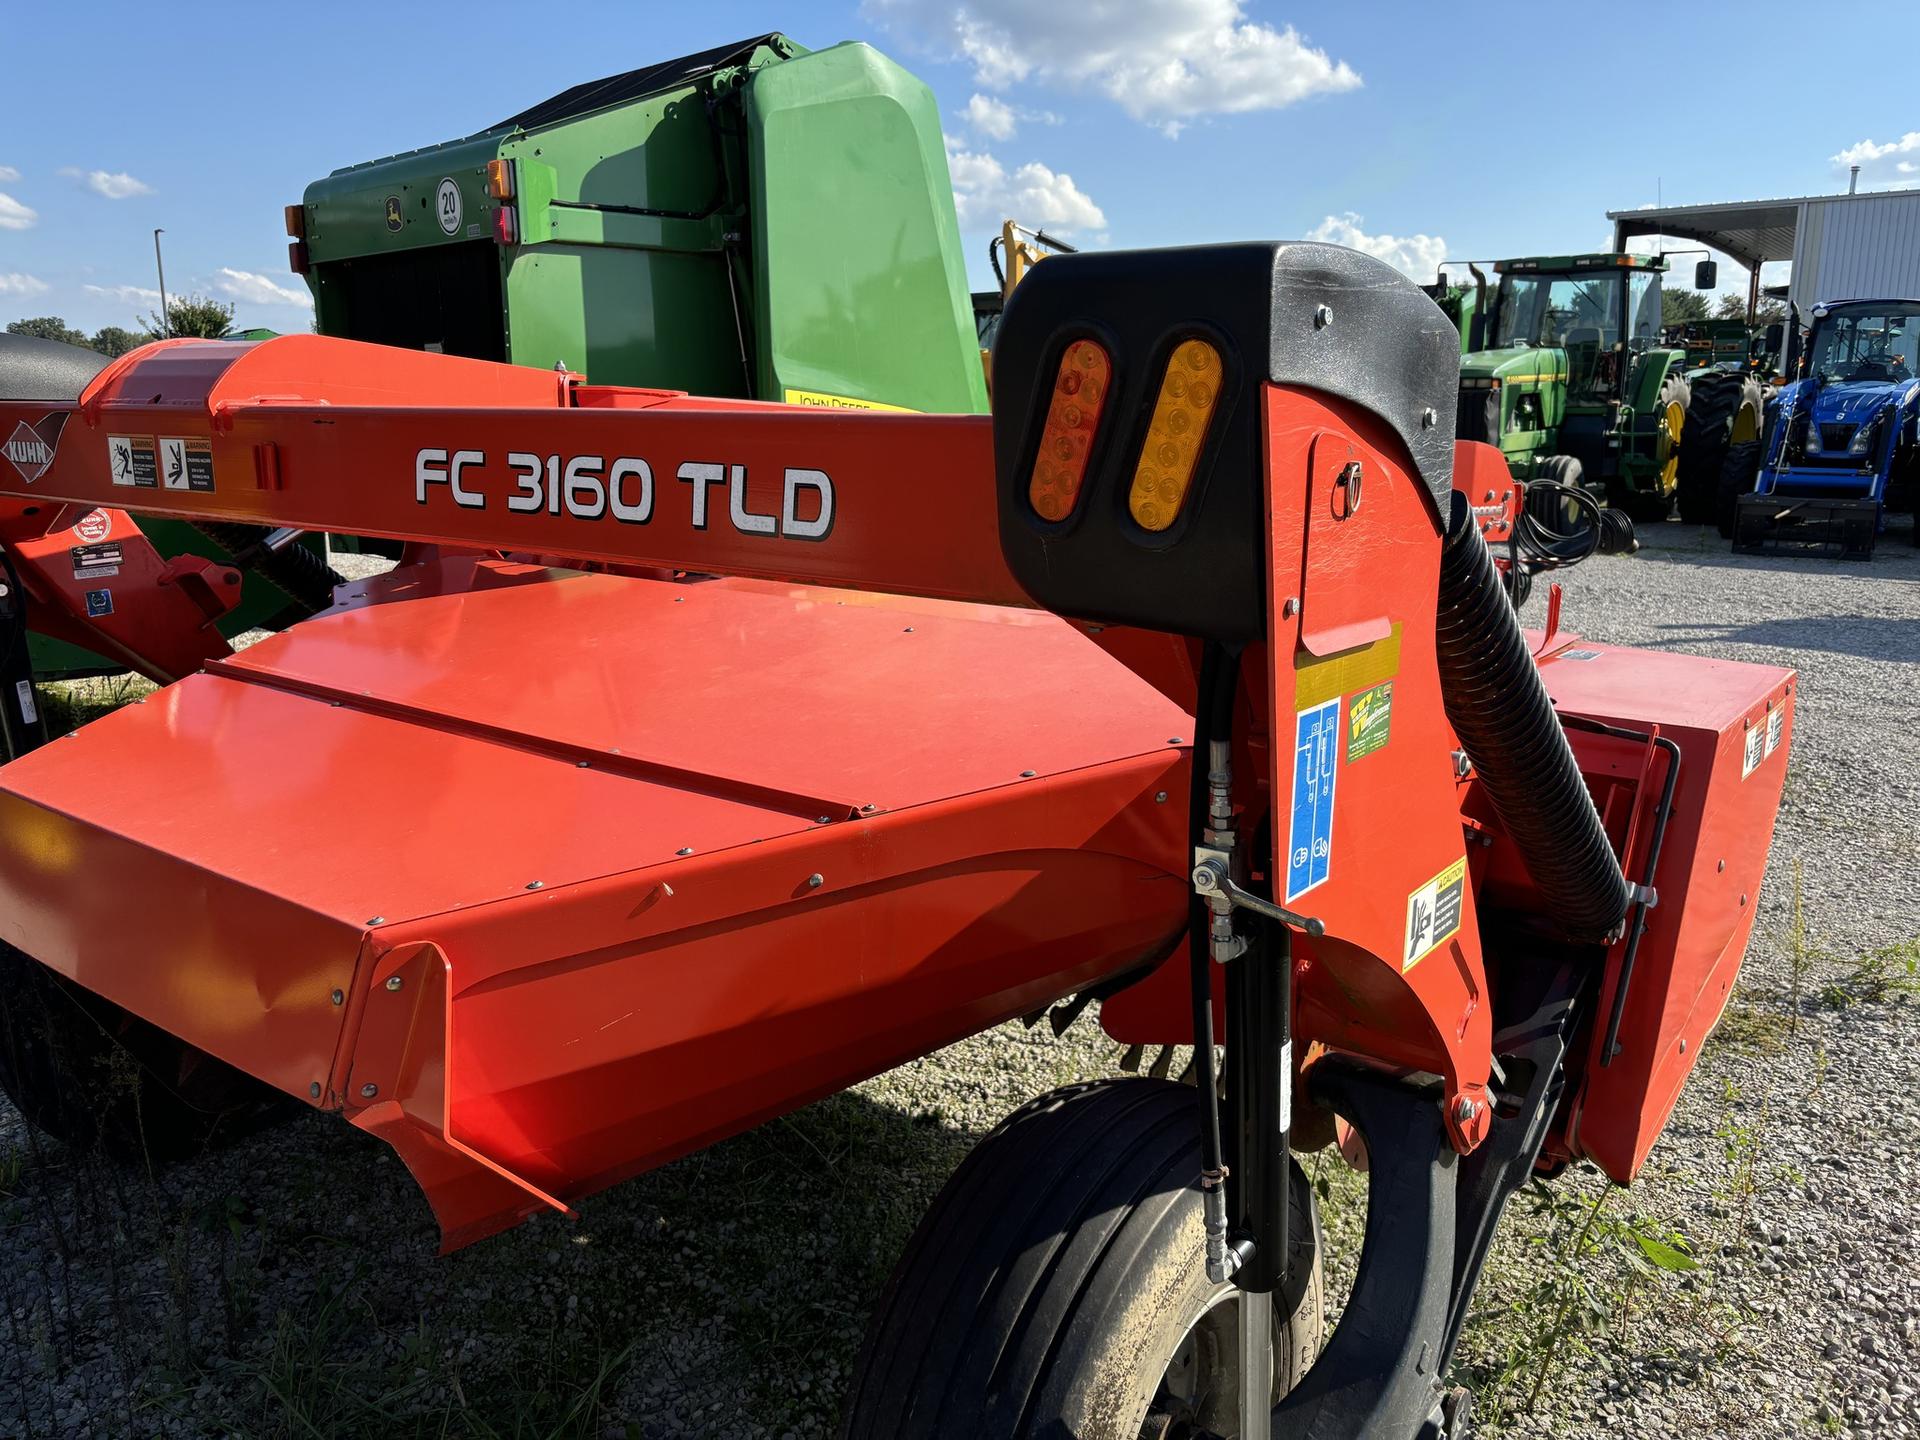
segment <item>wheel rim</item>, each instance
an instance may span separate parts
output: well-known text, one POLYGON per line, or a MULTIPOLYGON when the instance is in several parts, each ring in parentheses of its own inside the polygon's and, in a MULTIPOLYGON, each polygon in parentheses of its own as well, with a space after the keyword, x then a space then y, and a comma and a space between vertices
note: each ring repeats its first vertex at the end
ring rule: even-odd
MULTIPOLYGON (((1237 1344, 1240 1308, 1238 1291, 1229 1285, 1214 1291, 1185 1327, 1175 1345, 1138 1432, 1141 1440, 1180 1440, 1198 1431, 1232 1440, 1239 1435, 1237 1344)), ((1279 1348, 1276 1344, 1275 1388, 1285 1382, 1278 1372, 1279 1348)), ((1276 1306, 1275 1329, 1280 1324, 1276 1306)))

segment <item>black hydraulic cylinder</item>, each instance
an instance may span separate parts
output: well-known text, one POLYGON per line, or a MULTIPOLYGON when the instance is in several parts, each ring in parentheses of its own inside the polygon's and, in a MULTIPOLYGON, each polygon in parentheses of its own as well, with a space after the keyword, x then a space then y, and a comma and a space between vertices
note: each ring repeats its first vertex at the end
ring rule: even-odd
POLYGON ((1455 492, 1442 554, 1436 644, 1444 709, 1503 827, 1519 847, 1523 861, 1544 896, 1543 916, 1572 939, 1599 942, 1618 934, 1631 893, 1515 615, 1465 496, 1455 492))
POLYGON ((1229 1187, 1230 1235, 1245 1259, 1233 1278, 1240 1289, 1257 1293, 1279 1290, 1285 1281, 1290 1227, 1289 1093, 1291 1086, 1291 934, 1284 925, 1260 921, 1249 939, 1249 949, 1228 966, 1226 1075, 1233 1108, 1235 1150, 1229 1187))

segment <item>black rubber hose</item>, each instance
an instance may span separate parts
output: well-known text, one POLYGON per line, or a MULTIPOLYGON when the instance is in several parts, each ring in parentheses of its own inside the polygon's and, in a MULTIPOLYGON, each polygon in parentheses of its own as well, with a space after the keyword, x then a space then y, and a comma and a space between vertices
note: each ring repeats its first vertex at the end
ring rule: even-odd
MULTIPOLYGON (((1190 995, 1193 1019, 1195 1080, 1201 1121, 1203 1169, 1218 1174, 1224 1165, 1216 1064, 1213 1045, 1212 970, 1209 941, 1210 912, 1198 892, 1189 893, 1190 995)), ((1201 845, 1208 815, 1207 750, 1212 739, 1231 739, 1239 672, 1238 656, 1210 641, 1204 646, 1197 690, 1189 799, 1190 846, 1201 845)))
POLYGON ((1572 939, 1603 942, 1618 933, 1631 893, 1603 827, 1466 497, 1455 491, 1441 565, 1437 646, 1444 707, 1504 829, 1514 840, 1546 903, 1546 917, 1572 939))
POLYGON ((196 530, 226 551, 240 568, 257 573, 282 590, 310 613, 316 613, 332 605, 334 588, 345 581, 324 559, 297 541, 272 551, 262 543, 270 531, 261 527, 226 522, 204 521, 195 523, 196 530))

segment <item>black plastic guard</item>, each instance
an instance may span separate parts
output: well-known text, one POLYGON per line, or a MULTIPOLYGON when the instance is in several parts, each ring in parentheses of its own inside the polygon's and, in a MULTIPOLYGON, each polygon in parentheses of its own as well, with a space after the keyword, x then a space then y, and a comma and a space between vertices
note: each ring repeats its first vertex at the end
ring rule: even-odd
POLYGON ((1415 283, 1373 257, 1327 244, 1263 242, 1160 250, 1059 255, 1032 269, 1008 301, 994 341, 994 431, 1001 543, 1011 569, 1036 602, 1056 612, 1241 643, 1263 635, 1266 610, 1262 386, 1273 383, 1313 390, 1368 410, 1394 431, 1434 504, 1437 536, 1451 486, 1459 357, 1459 332, 1415 283), (1128 513, 1129 487, 1169 355, 1181 340, 1207 339, 1223 356, 1222 390, 1179 518, 1164 533, 1147 532, 1128 513), (1028 486, 1061 356, 1070 342, 1095 339, 1112 359, 1112 380, 1075 509, 1063 521, 1043 521, 1029 503, 1028 486))
POLYGON ((1438 1082, 1416 1089, 1404 1081, 1342 1062, 1323 1062, 1312 1070, 1313 1096, 1349 1120, 1366 1139, 1370 1161, 1368 1211, 1362 1254, 1352 1292, 1332 1338, 1300 1384, 1287 1395, 1273 1413, 1272 1440, 1413 1440, 1441 1406, 1450 1297, 1453 1293, 1458 1157, 1448 1139, 1441 1113, 1442 1092, 1438 1082))

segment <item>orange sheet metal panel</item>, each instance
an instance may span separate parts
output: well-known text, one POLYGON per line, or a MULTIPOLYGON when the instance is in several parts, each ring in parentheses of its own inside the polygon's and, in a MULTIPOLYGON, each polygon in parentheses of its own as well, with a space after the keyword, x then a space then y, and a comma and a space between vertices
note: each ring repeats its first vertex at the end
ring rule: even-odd
POLYGON ((300 1096, 313 1084, 408 1158, 455 1244, 650 1165, 1166 951, 1184 922, 1186 714, 1067 621, 929 601, 890 602, 751 582, 674 583, 491 564, 509 588, 441 589, 318 618, 0 771, 0 901, 15 944, 148 1018, 300 1096), (983 706, 969 677, 990 677, 995 703, 983 706), (747 722, 771 709, 786 722, 772 731, 747 722))
MULTIPOLYGON (((1615 1054, 1604 1067, 1599 1053, 1619 978, 1623 945, 1612 947, 1573 1121, 1573 1146, 1622 1184, 1639 1173, 1728 999, 1747 947, 1782 790, 1794 723, 1795 673, 1780 668, 1567 640, 1541 664, 1543 678, 1560 712, 1660 735, 1679 745, 1682 763, 1654 886, 1659 894, 1636 958, 1615 1054)), ((1610 776, 1639 766, 1631 745, 1573 730, 1568 734, 1596 792, 1603 795, 1610 776)), ((1655 766, 1641 787, 1625 871, 1636 881, 1644 876, 1652 810, 1664 769, 1655 766)))

